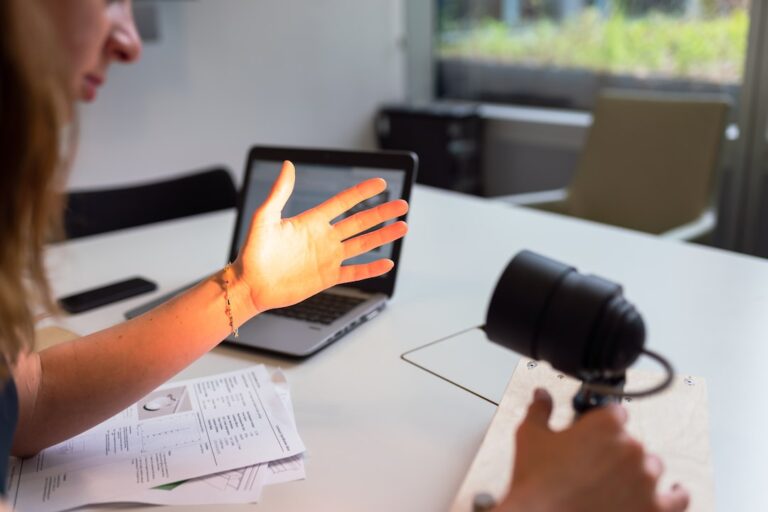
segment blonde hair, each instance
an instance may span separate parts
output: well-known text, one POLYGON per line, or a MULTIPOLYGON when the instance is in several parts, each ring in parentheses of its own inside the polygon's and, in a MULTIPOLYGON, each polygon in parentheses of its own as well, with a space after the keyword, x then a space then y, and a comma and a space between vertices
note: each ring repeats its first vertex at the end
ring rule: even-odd
MULTIPOLYGON (((35 311, 40 309, 55 310, 44 266, 43 247, 60 217, 59 170, 62 166, 62 130, 72 111, 62 60, 56 52, 57 46, 52 39, 54 32, 38 0, 1 0, 0 5, 0 354, 7 365, 13 365, 21 351, 33 349, 35 311)), ((6 377, 6 372, 0 369, 0 376, 6 377)))

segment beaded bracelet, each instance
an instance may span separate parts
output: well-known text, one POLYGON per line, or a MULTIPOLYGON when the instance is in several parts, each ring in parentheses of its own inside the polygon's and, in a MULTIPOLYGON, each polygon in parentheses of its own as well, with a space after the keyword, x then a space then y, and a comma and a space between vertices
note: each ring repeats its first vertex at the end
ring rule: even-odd
POLYGON ((228 263, 224 269, 223 284, 224 282, 224 295, 226 303, 225 307, 225 311, 229 321, 229 325, 232 332, 232 334, 235 338, 239 338, 239 333, 237 328, 235 325, 229 295, 229 281, 226 276, 228 272, 231 268, 231 263, 228 263))

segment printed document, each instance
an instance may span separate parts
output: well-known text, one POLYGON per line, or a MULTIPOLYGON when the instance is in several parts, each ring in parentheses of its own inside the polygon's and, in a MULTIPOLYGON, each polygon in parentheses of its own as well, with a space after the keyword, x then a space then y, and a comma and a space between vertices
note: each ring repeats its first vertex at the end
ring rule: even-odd
MULTIPOLYGON (((198 478, 145 490, 137 494, 116 501, 161 505, 205 505, 258 503, 264 486, 305 479, 305 472, 302 454, 288 458, 198 478)), ((295 423, 287 378, 280 369, 272 373, 271 379, 277 393, 295 423)))
MULTIPOLYGON (((300 454, 305 448, 296 430, 291 413, 280 398, 265 367, 260 365, 247 369, 209 377, 167 384, 107 421, 80 435, 45 450, 33 458, 18 461, 10 467, 9 498, 14 508, 28 512, 54 512, 88 504, 113 502, 128 496, 140 495, 146 489, 284 459, 300 454)), ((245 477, 260 488, 261 477, 256 467, 245 477)))

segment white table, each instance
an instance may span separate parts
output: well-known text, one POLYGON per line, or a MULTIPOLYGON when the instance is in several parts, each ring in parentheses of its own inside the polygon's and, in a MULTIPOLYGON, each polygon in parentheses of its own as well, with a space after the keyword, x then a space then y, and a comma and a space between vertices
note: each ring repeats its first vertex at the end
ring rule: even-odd
MULTIPOLYGON (((266 489, 261 507, 273 510, 443 511, 448 508, 495 410, 491 404, 400 360, 401 353, 484 321, 485 309, 496 280, 512 255, 526 247, 624 284, 627 297, 638 305, 649 327, 649 346, 666 354, 681 372, 706 377, 710 388, 711 429, 719 511, 768 511, 765 462, 768 458, 768 416, 761 391, 768 386, 768 317, 768 264, 762 260, 694 246, 662 241, 650 236, 543 213, 520 209, 417 186, 412 200, 411 230, 405 244, 395 299, 380 316, 309 359, 296 362, 228 346, 219 347, 180 374, 179 378, 200 376, 259 363, 284 367, 291 381, 299 431, 308 447, 308 480, 266 489)), ((49 264, 56 294, 65 294, 137 274, 159 282, 161 294, 222 266, 227 258, 234 213, 222 212, 104 235, 56 246, 50 251, 49 264)), ((120 322, 124 311, 153 297, 147 295, 84 314, 59 320, 55 323, 83 334, 120 322)))

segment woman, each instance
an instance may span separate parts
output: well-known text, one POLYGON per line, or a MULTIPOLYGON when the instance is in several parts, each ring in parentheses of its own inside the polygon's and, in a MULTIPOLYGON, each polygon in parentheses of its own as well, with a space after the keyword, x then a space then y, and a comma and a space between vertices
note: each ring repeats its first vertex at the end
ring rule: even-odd
MULTIPOLYGON (((57 107, 74 94, 85 100, 93 99, 111 60, 130 61, 138 57, 140 46, 132 20, 129 2, 96 0, 43 0, 42 4, 64 43, 64 76, 48 72, 49 80, 41 81, 40 70, 25 69, 26 63, 44 55, 27 55, 29 38, 11 19, 41 0, 3 1, 5 23, 2 30, 10 44, 10 65, 18 64, 18 94, 55 92, 56 81, 64 80, 66 87, 50 105, 51 115, 38 121, 22 143, 32 144, 37 134, 46 133, 47 141, 26 149, 29 158, 50 155, 45 161, 35 162, 34 177, 26 154, 12 165, 4 165, 3 204, 11 207, 4 214, 2 276, 7 292, 3 294, 3 342, 13 341, 4 352, 11 365, 18 396, 18 427, 13 442, 13 453, 27 456, 93 426, 134 402, 217 345, 243 322, 266 310, 291 305, 336 284, 378 276, 391 270, 393 263, 386 259, 362 265, 342 266, 343 261, 404 236, 407 226, 401 221, 360 236, 356 235, 407 212, 407 203, 398 199, 330 225, 330 221, 359 203, 382 192, 386 185, 380 178, 365 181, 313 209, 291 219, 281 219, 281 211, 292 191, 294 167, 286 162, 268 199, 255 214, 246 242, 237 260, 183 295, 145 315, 96 334, 37 353, 26 350, 31 339, 32 313, 37 291, 46 289, 41 257, 46 215, 55 187, 56 133, 47 133, 45 123, 61 121, 67 110, 57 107), (34 289, 23 279, 26 272, 35 278, 34 289), (33 91, 40 82, 49 83, 48 90, 33 91)), ((36 112, 17 112, 12 98, 3 99, 4 110, 31 123, 36 112)), ((4 155, 20 152, 4 142, 4 155)), ((13 71, 3 73, 3 84, 13 78, 13 71)), ((4 112, 3 125, 9 125, 4 112)))
MULTIPOLYGON (((132 20, 130 0, 4 0, 0 5, 0 170, 0 349, 11 377, 0 395, 0 458, 5 459, 12 438, 14 455, 28 455, 78 433, 122 410, 216 345, 236 326, 267 309, 291 305, 334 284, 381 275, 393 268, 390 260, 344 268, 342 261, 403 236, 407 229, 402 221, 361 236, 368 228, 405 214, 408 205, 398 200, 361 213, 331 226, 330 221, 359 202, 380 193, 386 185, 380 180, 369 180, 296 217, 282 220, 280 211, 290 195, 294 178, 293 167, 286 163, 267 201, 255 214, 245 246, 236 261, 190 291, 146 315, 95 334, 37 353, 31 352, 33 309, 51 304, 42 264, 42 251, 50 217, 58 213, 56 194, 61 128, 71 113, 70 98, 92 101, 105 80, 108 67, 113 61, 130 62, 140 57, 141 45, 132 20), (45 41, 47 19, 56 30, 53 43, 45 41), (56 46, 64 50, 59 70, 51 53, 56 46)), ((647 454, 622 428, 627 414, 618 406, 591 412, 570 429, 556 434, 547 428, 552 399, 539 390, 517 437, 518 449, 511 491, 499 511, 683 511, 687 506, 685 491, 657 492, 656 484, 662 471, 660 460, 647 454)))

